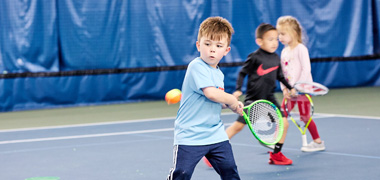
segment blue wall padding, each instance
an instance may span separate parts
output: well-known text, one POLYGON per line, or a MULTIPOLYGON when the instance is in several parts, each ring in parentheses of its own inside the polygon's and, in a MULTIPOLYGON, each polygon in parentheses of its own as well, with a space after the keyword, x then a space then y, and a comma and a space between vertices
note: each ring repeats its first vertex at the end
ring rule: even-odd
POLYGON ((380 86, 380 59, 375 60, 350 61, 340 62, 325 62, 311 63, 312 67, 313 80, 321 83, 331 88, 351 87, 362 86, 380 86))
POLYGON ((135 102, 156 99, 163 99, 165 93, 171 89, 181 87, 183 81, 177 80, 184 78, 185 70, 179 70, 177 71, 137 73, 117 74, 81 76, 51 77, 32 77, 12 79, 0 79, 0 86, 3 87, 3 91, 0 91, 0 109, 4 111, 34 109, 60 107, 77 106, 101 104, 107 104, 127 102, 135 102), (160 81, 160 79, 166 78, 166 81, 160 81))
MULTIPOLYGON (((35 0, 22 1, 18 0, 2 0, 0 4, 0 74, 19 73, 56 72, 85 70, 138 68, 187 65, 190 61, 199 55, 195 45, 200 23, 209 16, 223 16, 231 22, 235 30, 232 40, 231 51, 221 62, 226 63, 240 63, 246 60, 247 55, 258 48, 255 42, 255 29, 262 21, 276 25, 277 18, 283 15, 294 15, 302 24, 307 35, 306 42, 311 58, 350 57, 379 55, 380 51, 380 0, 315 1, 289 0, 280 1, 276 0, 237 0, 183 1, 161 0, 154 1, 146 0, 55 0, 51 1, 35 0)), ((0 85, 3 89, 0 93, 0 111, 4 111, 117 103, 164 99, 165 92, 173 88, 181 88, 185 70, 170 71, 70 76, 0 78, 0 85)), ((362 86, 380 86, 380 59, 359 60, 323 62, 312 62, 313 79, 332 88, 362 86)), ((222 67, 225 77, 225 90, 232 93, 235 87, 236 77, 241 67, 222 67)), ((283 45, 276 51, 280 53, 283 45)))
POLYGON ((209 16, 223 16, 231 22, 236 32, 233 37, 231 56, 226 58, 224 62, 239 62, 244 60, 248 54, 257 48, 254 40, 256 27, 263 22, 275 24, 278 17, 282 15, 292 15, 298 18, 304 28, 308 38, 306 42, 312 58, 329 57, 344 57, 370 55, 374 53, 374 41, 380 41, 374 38, 374 24, 378 25, 379 18, 372 16, 377 14, 371 10, 379 6, 378 1, 372 6, 371 0, 325 1, 309 1, 297 0, 292 2, 271 0, 237 1, 222 0, 218 1, 191 2, 162 0, 156 1, 127 0, 123 1, 113 0, 83 0, 79 1, 73 0, 47 1, 36 0, 22 1, 5 0, 0 2, 0 51, 1 55, 0 72, 5 70, 9 73, 18 72, 41 72, 95 69, 147 67, 182 65, 188 64, 191 59, 197 56, 195 44, 199 24, 209 16))

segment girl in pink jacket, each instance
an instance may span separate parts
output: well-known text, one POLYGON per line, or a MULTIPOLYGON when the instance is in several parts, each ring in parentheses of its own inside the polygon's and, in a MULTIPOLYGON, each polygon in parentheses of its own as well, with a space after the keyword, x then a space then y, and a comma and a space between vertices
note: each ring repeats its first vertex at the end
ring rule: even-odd
MULTIPOLYGON (((304 44, 302 44, 302 28, 298 20, 291 16, 281 16, 277 21, 277 29, 279 33, 279 40, 285 47, 281 53, 281 65, 285 78, 292 87, 297 82, 301 81, 306 82, 313 82, 311 72, 311 68, 309 55, 308 50, 304 44)), ((303 146, 300 150, 307 152, 320 151, 325 150, 325 146, 319 135, 315 122, 311 119, 308 129, 313 139, 307 146, 303 146)), ((281 89, 283 90, 284 98, 290 99, 290 94, 287 88, 281 83, 281 89)), ((311 104, 304 103, 298 103, 300 109, 307 109, 311 104), (306 106, 304 107, 300 107, 301 106, 306 106)), ((305 95, 301 95, 296 98, 298 102, 300 101, 305 102, 305 95)), ((307 117, 302 117, 301 113, 301 119, 306 122, 310 119, 307 117)), ((281 108, 285 108, 284 100, 281 108)), ((286 111, 284 116, 287 116, 286 111)), ((305 114, 311 114, 306 112, 305 114)))

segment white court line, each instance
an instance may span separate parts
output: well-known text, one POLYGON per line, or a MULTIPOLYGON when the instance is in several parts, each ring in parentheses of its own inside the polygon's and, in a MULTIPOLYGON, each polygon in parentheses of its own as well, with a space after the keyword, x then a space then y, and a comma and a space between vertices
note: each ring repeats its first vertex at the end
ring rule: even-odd
MULTIPOLYGON (((28 139, 14 140, 4 141, 0 141, 0 145, 5 144, 25 143, 34 142, 50 141, 63 140, 73 139, 90 138, 98 137, 115 136, 122 135, 137 134, 152 133, 159 132, 172 131, 175 129, 173 128, 164 128, 160 129, 145 130, 135 131, 131 131, 123 132, 111 133, 91 134, 86 135, 66 136, 55 137, 45 138, 28 139)), ((225 126, 228 126, 232 124, 233 123, 224 123, 225 126)))
POLYGON ((42 127, 28 128, 9 129, 7 130, 0 130, 0 133, 5 132, 9 132, 28 131, 40 130, 55 129, 67 128, 86 127, 93 126, 112 125, 121 124, 134 123, 145 122, 158 121, 169 120, 173 120, 176 118, 174 117, 164 117, 162 118, 151 118, 147 119, 129 120, 125 120, 109 122, 90 123, 81 124, 69 125, 51 126, 42 127))
POLYGON ((354 115, 350 115, 334 114, 329 114, 319 113, 315 115, 319 115, 331 117, 340 117, 353 118, 368 119, 380 120, 380 117, 370 116, 366 116, 354 115))
MULTIPOLYGON (((3 144, 26 143, 31 142, 52 141, 57 140, 78 139, 83 138, 91 138, 96 137, 115 136, 120 135, 137 134, 157 132, 170 131, 174 130, 174 128, 164 128, 162 129, 145 130, 137 131, 133 131, 113 133, 90 134, 88 135, 66 136, 56 137, 44 138, 28 139, 16 140, 4 141, 0 141, 0 145, 3 144)), ((0 131, 0 133, 3 132, 29 131, 34 130, 54 129, 63 128, 81 127, 90 126, 109 125, 129 123, 146 122, 156 121, 169 120, 174 119, 174 117, 168 117, 166 118, 149 119, 133 120, 120 121, 114 122, 97 123, 85 124, 76 125, 56 126, 52 127, 30 128, 20 129, 6 130, 0 131)), ((356 116, 339 115, 329 114, 315 114, 322 116, 316 118, 339 117, 349 117, 380 120, 380 118, 376 117, 356 116)), ((233 123, 225 123, 224 122, 225 126, 228 126, 233 123)), ((228 115, 234 113, 224 113, 221 115, 228 115)))
POLYGON ((100 137, 111 136, 126 135, 133 134, 152 133, 157 132, 172 131, 175 129, 173 128, 165 128, 161 129, 145 130, 135 131, 123 132, 111 133, 91 134, 86 135, 66 136, 56 137, 44 138, 28 139, 16 140, 4 141, 0 141, 0 145, 3 144, 9 144, 22 143, 35 142, 48 141, 65 140, 72 139, 89 138, 100 137))
MULTIPOLYGON (((71 125, 51 126, 44 127, 28 128, 22 128, 14 129, 0 130, 0 133, 5 132, 29 131, 38 130, 56 129, 65 128, 85 127, 90 126, 113 125, 118 124, 134 123, 145 122, 158 121, 169 120, 173 120, 176 118, 174 117, 165 117, 161 118, 151 118, 147 119, 129 120, 125 120, 109 122, 90 123, 82 124, 71 125)), ((313 115, 316 116, 315 119, 321 118, 332 117, 343 117, 354 118, 371 119, 380 120, 380 117, 366 116, 346 115, 317 113, 313 115), (319 115, 323 117, 319 117, 316 115, 319 115)), ((222 115, 230 115, 235 113, 222 113, 222 115)))

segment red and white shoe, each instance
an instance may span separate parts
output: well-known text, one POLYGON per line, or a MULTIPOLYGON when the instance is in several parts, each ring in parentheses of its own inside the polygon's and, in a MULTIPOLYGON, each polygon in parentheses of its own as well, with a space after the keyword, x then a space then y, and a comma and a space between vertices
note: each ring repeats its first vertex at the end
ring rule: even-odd
POLYGON ((205 164, 209 167, 213 167, 212 166, 206 157, 203 157, 203 160, 205 164))
POLYGON ((280 165, 291 165, 293 160, 289 159, 280 152, 274 154, 273 152, 270 152, 269 164, 280 165))

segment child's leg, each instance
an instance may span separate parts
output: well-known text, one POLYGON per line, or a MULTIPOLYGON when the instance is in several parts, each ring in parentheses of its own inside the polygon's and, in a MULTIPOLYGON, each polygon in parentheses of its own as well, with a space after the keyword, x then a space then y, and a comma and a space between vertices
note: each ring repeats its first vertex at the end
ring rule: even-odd
POLYGON ((230 140, 234 135, 235 135, 241 131, 245 126, 244 120, 243 116, 239 116, 237 120, 230 126, 226 129, 226 132, 230 140), (242 120, 244 122, 241 122, 241 118, 242 120))
POLYGON ((172 180, 179 179, 190 180, 193 173, 195 167, 200 160, 208 151, 209 150, 207 146, 193 146, 179 145, 175 145, 173 151, 173 155, 174 165, 172 169, 170 171, 167 180, 172 180))
MULTIPOLYGON (((310 107, 311 105, 309 101, 306 96, 302 95, 304 96, 299 96, 299 99, 298 97, 297 101, 299 107, 301 119, 305 124, 308 123, 309 119, 311 118, 310 115, 311 111, 310 107)), ((317 128, 317 127, 313 119, 312 118, 308 126, 308 129, 314 141, 320 138, 317 128)))
MULTIPOLYGON (((282 111, 281 111, 283 118, 283 123, 284 129, 282 137, 278 143, 279 143, 278 146, 280 148, 276 149, 276 147, 274 152, 276 153, 280 151, 281 151, 282 144, 283 144, 286 138, 288 127, 289 129, 289 123, 287 119, 288 115, 286 111, 285 110, 285 106, 287 105, 288 110, 291 111, 294 107, 296 103, 295 99, 292 99, 288 100, 288 102, 289 103, 285 104, 285 100, 284 98, 281 104, 281 107, 282 111)), ((279 107, 277 103, 274 104, 278 107, 279 107)))
MULTIPOLYGON (((243 116, 239 116, 235 122, 230 126, 226 129, 226 132, 230 140, 234 135, 236 135, 238 133, 245 127, 246 123, 243 116)), ((247 101, 245 101, 244 106, 250 105, 253 101, 249 100, 247 101)))
POLYGON ((240 176, 239 178, 237 167, 234 158, 231 145, 228 140, 223 142, 211 145, 210 146, 210 151, 206 156, 206 157, 210 162, 216 171, 220 176, 222 180, 240 180, 240 176))
POLYGON ((309 123, 308 129, 311 135, 313 140, 321 139, 320 138, 319 134, 317 128, 317 127, 314 121, 315 120, 311 120, 310 125, 309 123))
MULTIPOLYGON (((289 115, 285 112, 285 99, 283 99, 281 107, 284 111, 282 113, 283 117, 283 121, 284 129, 282 137, 279 142, 275 145, 273 152, 270 152, 269 163, 269 164, 282 165, 288 165, 292 164, 292 160, 289 159, 281 153, 281 150, 284 143, 289 125, 287 118, 285 118, 289 115)), ((293 108, 295 103, 291 103, 291 101, 286 105, 288 105, 288 109, 292 109, 293 108)), ((278 107, 278 104, 273 101, 272 102, 278 107)))

